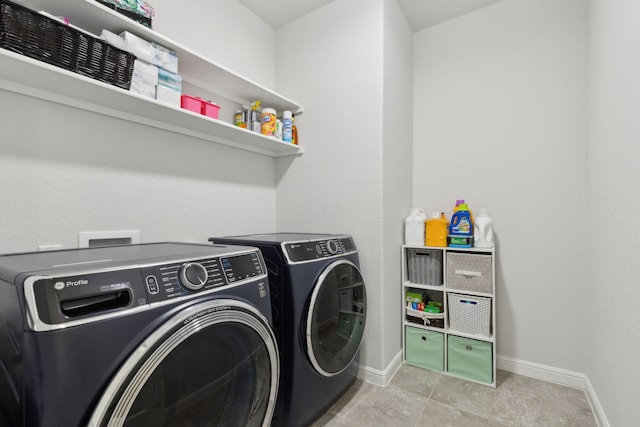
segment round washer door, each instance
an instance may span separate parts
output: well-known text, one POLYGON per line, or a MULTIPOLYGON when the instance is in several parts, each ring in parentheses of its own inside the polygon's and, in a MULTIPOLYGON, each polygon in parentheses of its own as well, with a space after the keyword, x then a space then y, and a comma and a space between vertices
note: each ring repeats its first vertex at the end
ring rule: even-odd
POLYGON ((251 305, 235 300, 212 300, 186 308, 166 322, 142 343, 132 354, 109 384, 89 422, 90 426, 128 427, 149 426, 214 426, 232 425, 253 426, 269 426, 272 417, 277 393, 279 373, 279 358, 274 336, 263 316, 251 305))
POLYGON ((366 298, 364 281, 358 268, 352 262, 341 260, 331 264, 323 271, 314 287, 307 315, 306 330, 307 352, 309 359, 317 371, 325 376, 332 376, 338 374, 348 367, 357 355, 362 340, 366 317, 366 298))

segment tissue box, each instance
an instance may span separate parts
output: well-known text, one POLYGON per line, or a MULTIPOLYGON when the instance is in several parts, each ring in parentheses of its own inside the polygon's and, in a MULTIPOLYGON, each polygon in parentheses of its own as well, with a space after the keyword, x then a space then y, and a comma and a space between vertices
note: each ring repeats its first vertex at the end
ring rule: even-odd
POLYGON ((181 92, 172 88, 162 85, 158 85, 156 89, 156 99, 161 102, 177 107, 180 107, 181 103, 181 92))
POLYGON ((156 87, 158 83, 158 68, 153 65, 145 63, 137 58, 134 63, 134 67, 131 84, 130 91, 156 100, 156 87))
POLYGON ((166 48, 155 43, 151 43, 154 48, 154 59, 153 63, 158 66, 164 69, 173 73, 178 73, 178 58, 176 53, 166 48))
POLYGON ((144 62, 138 59, 136 59, 134 63, 134 76, 137 76, 140 80, 144 82, 155 86, 155 85, 159 84, 159 69, 155 66, 144 62))
POLYGON ((152 99, 156 99, 156 85, 150 85, 132 78, 132 80, 130 88, 130 92, 139 94, 148 97, 152 99))
POLYGON ((124 49, 135 55, 140 59, 174 73, 178 73, 178 58, 176 53, 164 47, 141 38, 127 31, 125 31, 119 35, 124 39, 125 46, 124 49))
POLYGON ((159 68, 158 71, 158 84, 171 88, 180 92, 182 91, 182 77, 179 75, 166 70, 167 69, 159 68))
POLYGON ((126 44, 124 39, 120 36, 107 30, 103 29, 100 38, 113 46, 126 51, 126 44))

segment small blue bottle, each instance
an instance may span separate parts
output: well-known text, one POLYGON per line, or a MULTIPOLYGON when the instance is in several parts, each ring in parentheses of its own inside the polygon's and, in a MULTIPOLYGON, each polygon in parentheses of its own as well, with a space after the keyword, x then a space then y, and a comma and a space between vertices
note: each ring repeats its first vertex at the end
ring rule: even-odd
POLYGON ((283 111, 282 128, 282 138, 283 142, 292 143, 292 128, 293 124, 292 119, 292 111, 283 111))

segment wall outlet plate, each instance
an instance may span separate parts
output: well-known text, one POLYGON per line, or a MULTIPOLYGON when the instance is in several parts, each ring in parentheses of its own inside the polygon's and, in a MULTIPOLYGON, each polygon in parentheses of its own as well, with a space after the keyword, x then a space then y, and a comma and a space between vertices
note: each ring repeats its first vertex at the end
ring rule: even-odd
POLYGON ((79 232, 78 243, 78 248, 84 248, 130 244, 135 244, 139 243, 139 230, 117 230, 113 231, 91 231, 79 232))

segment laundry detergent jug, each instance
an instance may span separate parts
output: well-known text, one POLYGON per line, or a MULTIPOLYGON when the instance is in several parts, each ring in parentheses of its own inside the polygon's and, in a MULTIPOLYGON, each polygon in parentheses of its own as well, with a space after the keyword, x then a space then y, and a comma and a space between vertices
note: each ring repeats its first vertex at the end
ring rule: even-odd
POLYGON ((449 227, 448 246, 453 247, 469 248, 473 246, 473 221, 467 203, 460 203, 456 208, 452 216, 449 227))
POLYGON ((433 212, 432 217, 426 220, 426 246, 445 247, 447 246, 447 236, 449 224, 444 213, 445 212, 433 212))
POLYGON ((426 215, 423 209, 416 208, 412 208, 410 214, 405 221, 405 244, 408 245, 422 246, 425 242, 425 225, 426 215))
POLYGON ((493 232, 492 220, 486 208, 479 208, 478 215, 474 223, 474 247, 483 248, 491 248, 495 247, 493 232))

